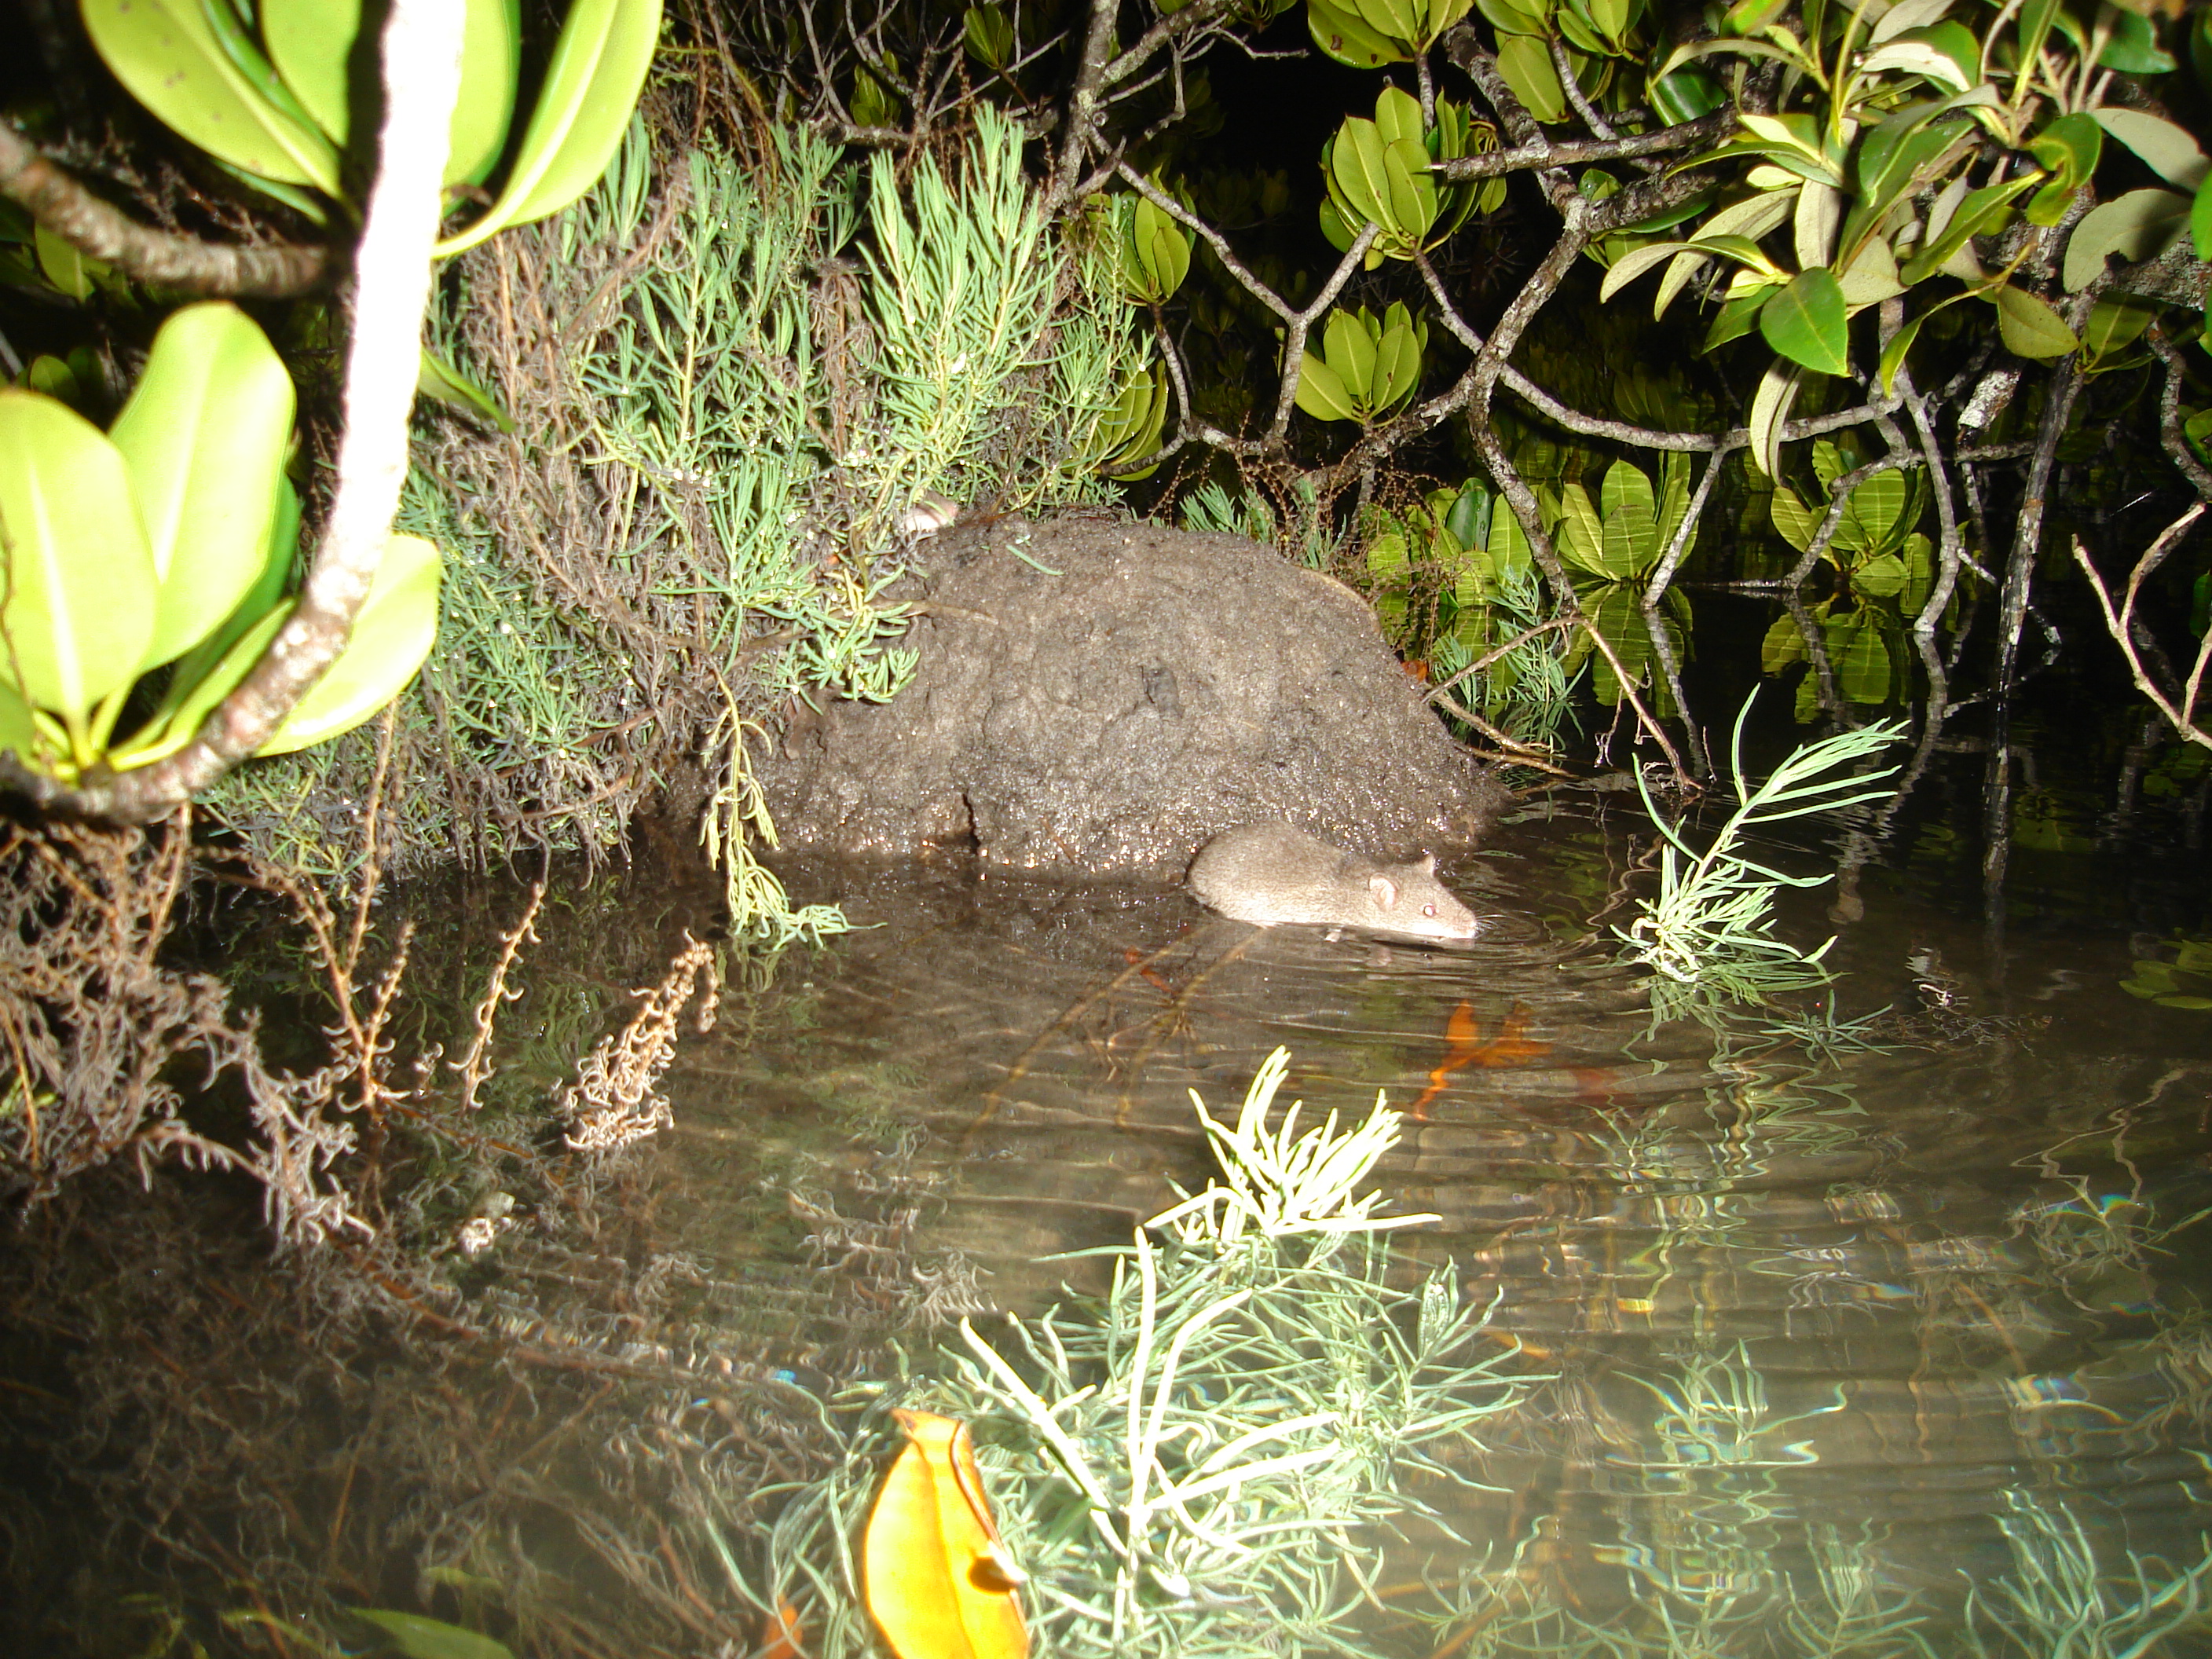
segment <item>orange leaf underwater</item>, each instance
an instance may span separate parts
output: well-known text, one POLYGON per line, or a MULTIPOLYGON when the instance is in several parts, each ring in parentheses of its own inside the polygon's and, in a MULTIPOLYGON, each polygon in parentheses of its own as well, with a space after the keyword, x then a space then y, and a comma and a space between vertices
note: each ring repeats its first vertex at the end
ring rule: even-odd
POLYGON ((1023 1577, 1006 1559, 990 1515, 971 1437, 965 1423, 931 1413, 898 1410, 892 1413, 909 1440, 892 1462, 868 1522, 862 1550, 866 1600, 886 1643, 899 1659, 1027 1659, 1028 1638, 1014 1590, 1023 1577))
POLYGON ((1516 1001, 1503 1019, 1498 1034, 1487 1042, 1479 1041, 1479 1029, 1471 1004, 1462 1001, 1449 1017, 1445 1036, 1447 1053, 1442 1064, 1430 1074, 1430 1085, 1408 1109, 1407 1116, 1415 1122, 1426 1121, 1426 1107, 1443 1092, 1451 1073, 1470 1065, 1488 1067, 1516 1066, 1547 1054, 1553 1045, 1527 1038, 1529 1012, 1516 1001))

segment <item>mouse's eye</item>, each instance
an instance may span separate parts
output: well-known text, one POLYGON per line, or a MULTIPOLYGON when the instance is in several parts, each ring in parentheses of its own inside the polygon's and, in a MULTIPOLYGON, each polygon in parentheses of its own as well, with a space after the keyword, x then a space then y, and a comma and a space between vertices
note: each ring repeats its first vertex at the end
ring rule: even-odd
POLYGON ((1423 906, 1423 915, 1433 918, 1437 914, 1437 908, 1432 902, 1423 906))

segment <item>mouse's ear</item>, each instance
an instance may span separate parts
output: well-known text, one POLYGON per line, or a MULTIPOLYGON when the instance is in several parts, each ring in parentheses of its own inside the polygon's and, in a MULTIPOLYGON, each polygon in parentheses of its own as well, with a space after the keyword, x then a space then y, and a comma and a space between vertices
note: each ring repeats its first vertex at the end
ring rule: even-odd
POLYGON ((1436 868, 1436 859, 1431 852, 1424 855, 1421 866, 1425 873, 1433 874, 1436 868))
POLYGON ((1370 877, 1370 884, 1371 896, 1379 908, 1387 910, 1394 908, 1398 898, 1397 884, 1388 875, 1377 873, 1370 877))

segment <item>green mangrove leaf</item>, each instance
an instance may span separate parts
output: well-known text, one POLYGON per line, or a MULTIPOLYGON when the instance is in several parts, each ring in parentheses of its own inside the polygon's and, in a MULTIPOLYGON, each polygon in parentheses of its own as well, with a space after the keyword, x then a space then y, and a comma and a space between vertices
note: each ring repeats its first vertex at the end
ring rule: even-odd
POLYGON ((1710 75, 1692 66, 1674 70, 1647 83, 1647 94, 1662 123, 1679 125, 1710 114, 1724 104, 1727 95, 1710 75))
MULTIPOLYGON (((1136 368, 1128 377, 1115 406, 1102 419, 1086 453, 1097 457, 1092 465, 1103 469, 1148 456, 1158 448, 1168 409, 1169 390, 1164 375, 1157 366, 1136 368)), ((1157 465, 1133 472, 1116 472, 1115 477, 1134 481, 1151 476, 1157 465)))
POLYGON ((2159 47, 2154 27, 2148 16, 2116 6, 2110 14, 2113 31, 2097 62, 2099 67, 2130 75, 2161 75, 2172 72, 2178 66, 2175 59, 2159 47))
POLYGON ((2212 170, 2212 165, 2191 134, 2172 122, 2144 112, 2124 107, 2101 107, 2088 112, 2091 119, 2133 153, 2167 183, 2185 191, 2194 191, 2212 170))
POLYGON ((1880 705, 1887 702, 1893 670, 1887 643, 1874 619, 1864 612, 1854 612, 1843 618, 1839 628, 1832 618, 1829 627, 1828 650, 1841 694, 1850 702, 1863 705, 1880 705))
MULTIPOLYGON (((1638 590, 1626 583, 1606 582, 1583 599, 1594 627, 1612 647, 1631 683, 1639 685, 1648 678, 1654 652, 1650 630, 1645 623, 1638 590)), ((1623 701, 1623 688, 1608 659, 1598 653, 1592 665, 1592 690, 1600 702, 1612 708, 1623 701)))
POLYGON ((27 365, 15 384, 60 401, 82 413, 87 390, 66 361, 42 353, 27 365))
POLYGON ((1606 501, 1601 550, 1603 574, 1619 580, 1630 581, 1642 577, 1656 565, 1662 550, 1649 478, 1629 463, 1621 460, 1609 470, 1604 492, 1606 501), (1614 478, 1626 467, 1642 485, 1641 492, 1626 491, 1615 501, 1614 478))
POLYGON ((1003 71, 1016 56, 1016 37, 1013 25, 1002 6, 994 3, 967 7, 963 18, 963 39, 967 52, 988 68, 1003 71))
MULTIPOLYGON (((481 183, 498 162, 512 120, 519 70, 520 25, 518 0, 465 0, 461 85, 449 133, 449 153, 443 179, 448 185, 481 183)), ((270 60, 302 107, 340 149, 347 145, 351 130, 351 74, 361 18, 361 0, 260 0, 260 27, 270 60)))
POLYGON ((2051 178, 2033 197, 2023 216, 2033 224, 2046 228, 2060 222, 2075 192, 2092 177, 2101 156, 2103 130, 2089 113, 2077 112, 2054 121, 2030 139, 2028 148, 2051 178))
POLYGON ((1650 269, 1681 255, 1689 245, 1677 240, 1648 244, 1628 252, 1612 264, 1601 284, 1601 303, 1609 301, 1617 291, 1650 269))
POLYGON ((2212 176, 2197 191, 2191 210, 2189 222, 2194 251, 2200 260, 2212 258, 2212 176))
POLYGON ((264 570, 278 483, 293 427, 295 394, 289 376, 258 325, 228 302, 206 302, 179 310, 161 326, 135 392, 111 428, 110 437, 130 469, 157 583, 155 627, 140 670, 169 660, 199 643, 235 606, 264 570))
POLYGON ((1525 575, 1534 568, 1534 554, 1522 527, 1510 510, 1492 512, 1484 547, 1492 570, 1500 580, 1525 575))
POLYGON ((1601 513, 1580 483, 1570 483, 1562 488, 1559 500, 1563 513, 1555 532, 1560 554, 1571 562, 1594 574, 1612 579, 1607 559, 1604 524, 1601 513))
POLYGON ((2007 348, 2021 356, 2033 360, 2049 360, 2062 357, 2078 349, 2079 342, 2054 309, 2042 299, 2008 284, 1996 290, 1993 299, 1999 314, 2000 336, 2007 348))
POLYGON ((1748 453, 1757 469, 1770 478, 1779 477, 1779 455, 1790 410, 1803 382, 1804 368, 1779 359, 1767 368, 1755 392, 1748 422, 1749 437, 1748 453))
POLYGON ((1719 345, 1746 334, 1758 326, 1761 312, 1768 299, 1780 289, 1778 285, 1762 285, 1729 296, 1723 304, 1709 327, 1702 349, 1709 352, 1719 345))
POLYGON ((1501 37, 1514 35, 1540 35, 1547 30, 1553 10, 1552 0, 1477 0, 1477 8, 1501 37))
MULTIPOLYGON (((856 68, 848 106, 854 123, 864 128, 878 128, 895 125, 898 118, 899 100, 896 94, 866 65, 856 68)), ((896 71, 896 57, 887 53, 882 60, 887 70, 896 71)))
POLYGON ((155 575, 125 458, 106 435, 66 405, 33 392, 0 388, 0 559, 5 559, 6 599, 0 605, 0 674, 32 703, 62 716, 74 729, 95 704, 135 679, 155 628, 155 575))
MULTIPOLYGON (((1924 608, 1934 590, 1937 574, 1934 541, 1923 533, 1917 531, 1907 535, 1901 556, 1907 569, 1905 585, 1899 596, 1899 607, 1906 617, 1917 617, 1924 608)), ((1951 604, 1958 605, 1955 594, 1951 604)))
POLYGON ((334 143, 343 149, 349 137, 351 91, 349 82, 349 61, 360 26, 360 0, 261 0, 260 15, 262 35, 271 63, 304 111, 334 143))
MULTIPOLYGON (((301 512, 299 496, 288 477, 279 475, 277 509, 272 523, 262 573, 228 618, 209 636, 176 662, 171 672, 170 685, 155 714, 145 723, 142 737, 156 737, 191 690, 217 668, 238 641, 281 605, 291 576, 298 546, 301 512)), ((228 685, 217 696, 228 695, 228 685)))
POLYGON ((1808 180, 1798 190, 1793 224, 1793 239, 1799 268, 1807 270, 1828 264, 1834 255, 1837 232, 1842 218, 1842 193, 1833 185, 1808 180))
POLYGON ((1425 341, 1425 323, 1415 325, 1402 302, 1393 302, 1387 313, 1382 331, 1376 349, 1374 404, 1378 411, 1391 409, 1411 394, 1419 383, 1425 341))
POLYGON ((416 392, 489 422, 502 434, 514 432, 516 422, 488 389, 426 347, 421 353, 416 392))
POLYGON ((1769 502, 1769 514, 1775 529, 1800 553, 1809 550, 1818 529, 1821 515, 1813 512, 1788 484, 1777 483, 1769 502))
POLYGON ((1739 237, 1754 246, 1763 238, 1790 218, 1799 183, 1794 178, 1787 187, 1765 191, 1716 210, 1700 228, 1699 240, 1707 242, 1721 237, 1739 237))
POLYGON ((2100 299, 2093 307, 2081 332, 2085 367, 2092 371, 2112 366, 2106 360, 2123 355, 2147 330, 2156 313, 2155 307, 2132 299, 2100 299))
POLYGON ((568 206, 594 184, 612 158, 628 125, 658 38, 662 0, 573 0, 507 184, 483 218, 437 246, 441 258, 460 252, 502 229, 533 222, 568 206))
POLYGON ((1371 69, 1404 60, 1408 55, 1386 33, 1365 21, 1356 0, 1308 0, 1309 24, 1313 40, 1326 54, 1355 68, 1371 69))
POLYGON ((1346 222, 1355 228, 1370 221, 1388 231, 1390 190, 1387 162, 1388 145, 1376 124, 1361 117, 1347 117, 1329 146, 1326 158, 1333 195, 1342 199, 1346 222))
POLYGON ((1771 677, 1793 663, 1806 659, 1807 650, 1803 635, 1792 615, 1786 611, 1774 619, 1762 639, 1760 658, 1762 673, 1771 677))
POLYGON ((1407 584, 1411 563, 1407 538, 1400 532, 1391 531, 1373 538, 1367 546, 1365 560, 1370 578, 1380 586, 1402 587, 1407 584))
POLYGON ((407 1659, 513 1659, 508 1646, 492 1638, 424 1616, 383 1609, 354 1608, 353 1616, 378 1627, 407 1659))
POLYGON ((40 273, 58 293, 80 302, 89 299, 94 289, 94 272, 100 268, 100 263, 88 258, 70 243, 40 225, 34 229, 33 245, 40 273))
POLYGON ((1934 40, 1924 39, 1898 40, 1870 53, 1858 66, 1860 74, 1869 75, 1893 72, 1913 75, 1954 90, 1965 90, 1973 82, 1971 76, 1960 64, 1955 57, 1934 40))
POLYGON ((1940 223, 1931 213, 1929 238, 1905 265, 1902 275, 1907 284, 1916 283, 1948 264, 1954 255, 1968 246, 1972 238, 2000 231, 2009 218, 2012 200, 2039 181, 2039 174, 2032 172, 1964 194, 1940 223))
POLYGON ((1328 367, 1334 371, 1355 406, 1372 407, 1376 402, 1376 368, 1378 353, 1376 334, 1366 325, 1370 319, 1339 309, 1331 313, 1325 329, 1325 355, 1328 367))
POLYGON ((1759 328, 1768 344, 1779 354, 1815 372, 1841 375, 1848 368, 1847 311, 1842 289, 1833 273, 1821 267, 1803 271, 1767 301, 1759 313, 1759 328))
POLYGON ((1735 259, 1759 279, 1778 284, 1790 281, 1789 275, 1752 240, 1741 234, 1715 234, 1706 232, 1696 238, 1692 245, 1701 251, 1735 259))
POLYGON ((2166 190, 2149 187, 2130 191, 2091 210, 2074 228, 2068 243, 2063 269, 2063 283, 2068 292, 2076 292, 2102 272, 2106 257, 2116 253, 2130 264, 2156 257, 2189 230, 2191 199, 2166 190))
MULTIPOLYGON (((180 670, 169 694, 141 728, 110 753, 109 763, 118 772, 151 764, 169 757, 191 742, 207 717, 246 677, 296 607, 295 600, 286 599, 262 615, 187 679, 180 670)), ((199 653, 186 661, 197 664, 199 653)))
POLYGON ((1850 576, 1851 585, 1859 592, 1875 599, 1894 598, 1903 590, 1906 578, 1906 568, 1903 560, 1895 553, 1883 553, 1875 556, 1854 568, 1850 576))
POLYGON ((139 102, 183 137, 223 161, 282 185, 308 185, 334 198, 341 195, 338 152, 327 136, 302 113, 289 112, 270 95, 282 83, 251 44, 225 40, 198 0, 82 0, 81 9, 88 33, 106 64, 139 102))
POLYGON ((1419 101, 1396 87, 1386 87, 1377 98, 1374 117, 1378 131, 1387 143, 1424 142, 1426 134, 1419 101))
POLYGON ((1848 310, 1852 313, 1905 292, 1889 244, 1877 236, 1868 240, 1839 276, 1839 283, 1848 310))
POLYGON ((1179 222, 1146 198, 1135 197, 1122 249, 1121 270, 1124 289, 1140 305, 1159 305, 1178 290, 1188 272, 1191 254, 1191 240, 1179 222))
POLYGON ((1630 32, 1637 22, 1644 9, 1638 0, 1586 0, 1589 18, 1609 52, 1619 56, 1626 52, 1630 32))
POLYGON ((343 651, 323 678, 312 687, 258 753, 264 757, 291 752, 338 735, 368 720, 399 694, 426 659, 436 633, 441 556, 435 545, 417 536, 395 535, 387 539, 384 556, 343 651))
POLYGON ((1500 39, 1496 61, 1499 74, 1534 119, 1547 125, 1563 121, 1569 106, 1545 41, 1533 34, 1514 34, 1500 39))
POLYGON ((1837 544, 1846 550, 1868 551, 1887 548, 1901 532, 1912 492, 1902 471, 1890 471, 1865 479, 1851 491, 1838 529, 1837 544))
POLYGON ((1298 366, 1297 405, 1316 420, 1357 420, 1360 418, 1342 376, 1311 352, 1307 352, 1298 366))
POLYGON ((1949 9, 1953 0, 1901 0, 1875 22, 1866 36, 1869 48, 1879 46, 1909 30, 1920 28, 1936 23, 1949 9))

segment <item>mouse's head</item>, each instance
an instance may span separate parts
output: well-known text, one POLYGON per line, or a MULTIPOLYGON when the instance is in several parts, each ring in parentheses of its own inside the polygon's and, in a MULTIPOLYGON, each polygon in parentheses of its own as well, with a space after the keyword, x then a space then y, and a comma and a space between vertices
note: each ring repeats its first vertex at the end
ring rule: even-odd
POLYGON ((1395 933, 1437 940, 1465 941, 1479 936, 1480 921, 1436 878, 1434 855, 1427 855, 1419 863, 1375 872, 1369 879, 1367 894, 1375 914, 1370 925, 1395 933))

